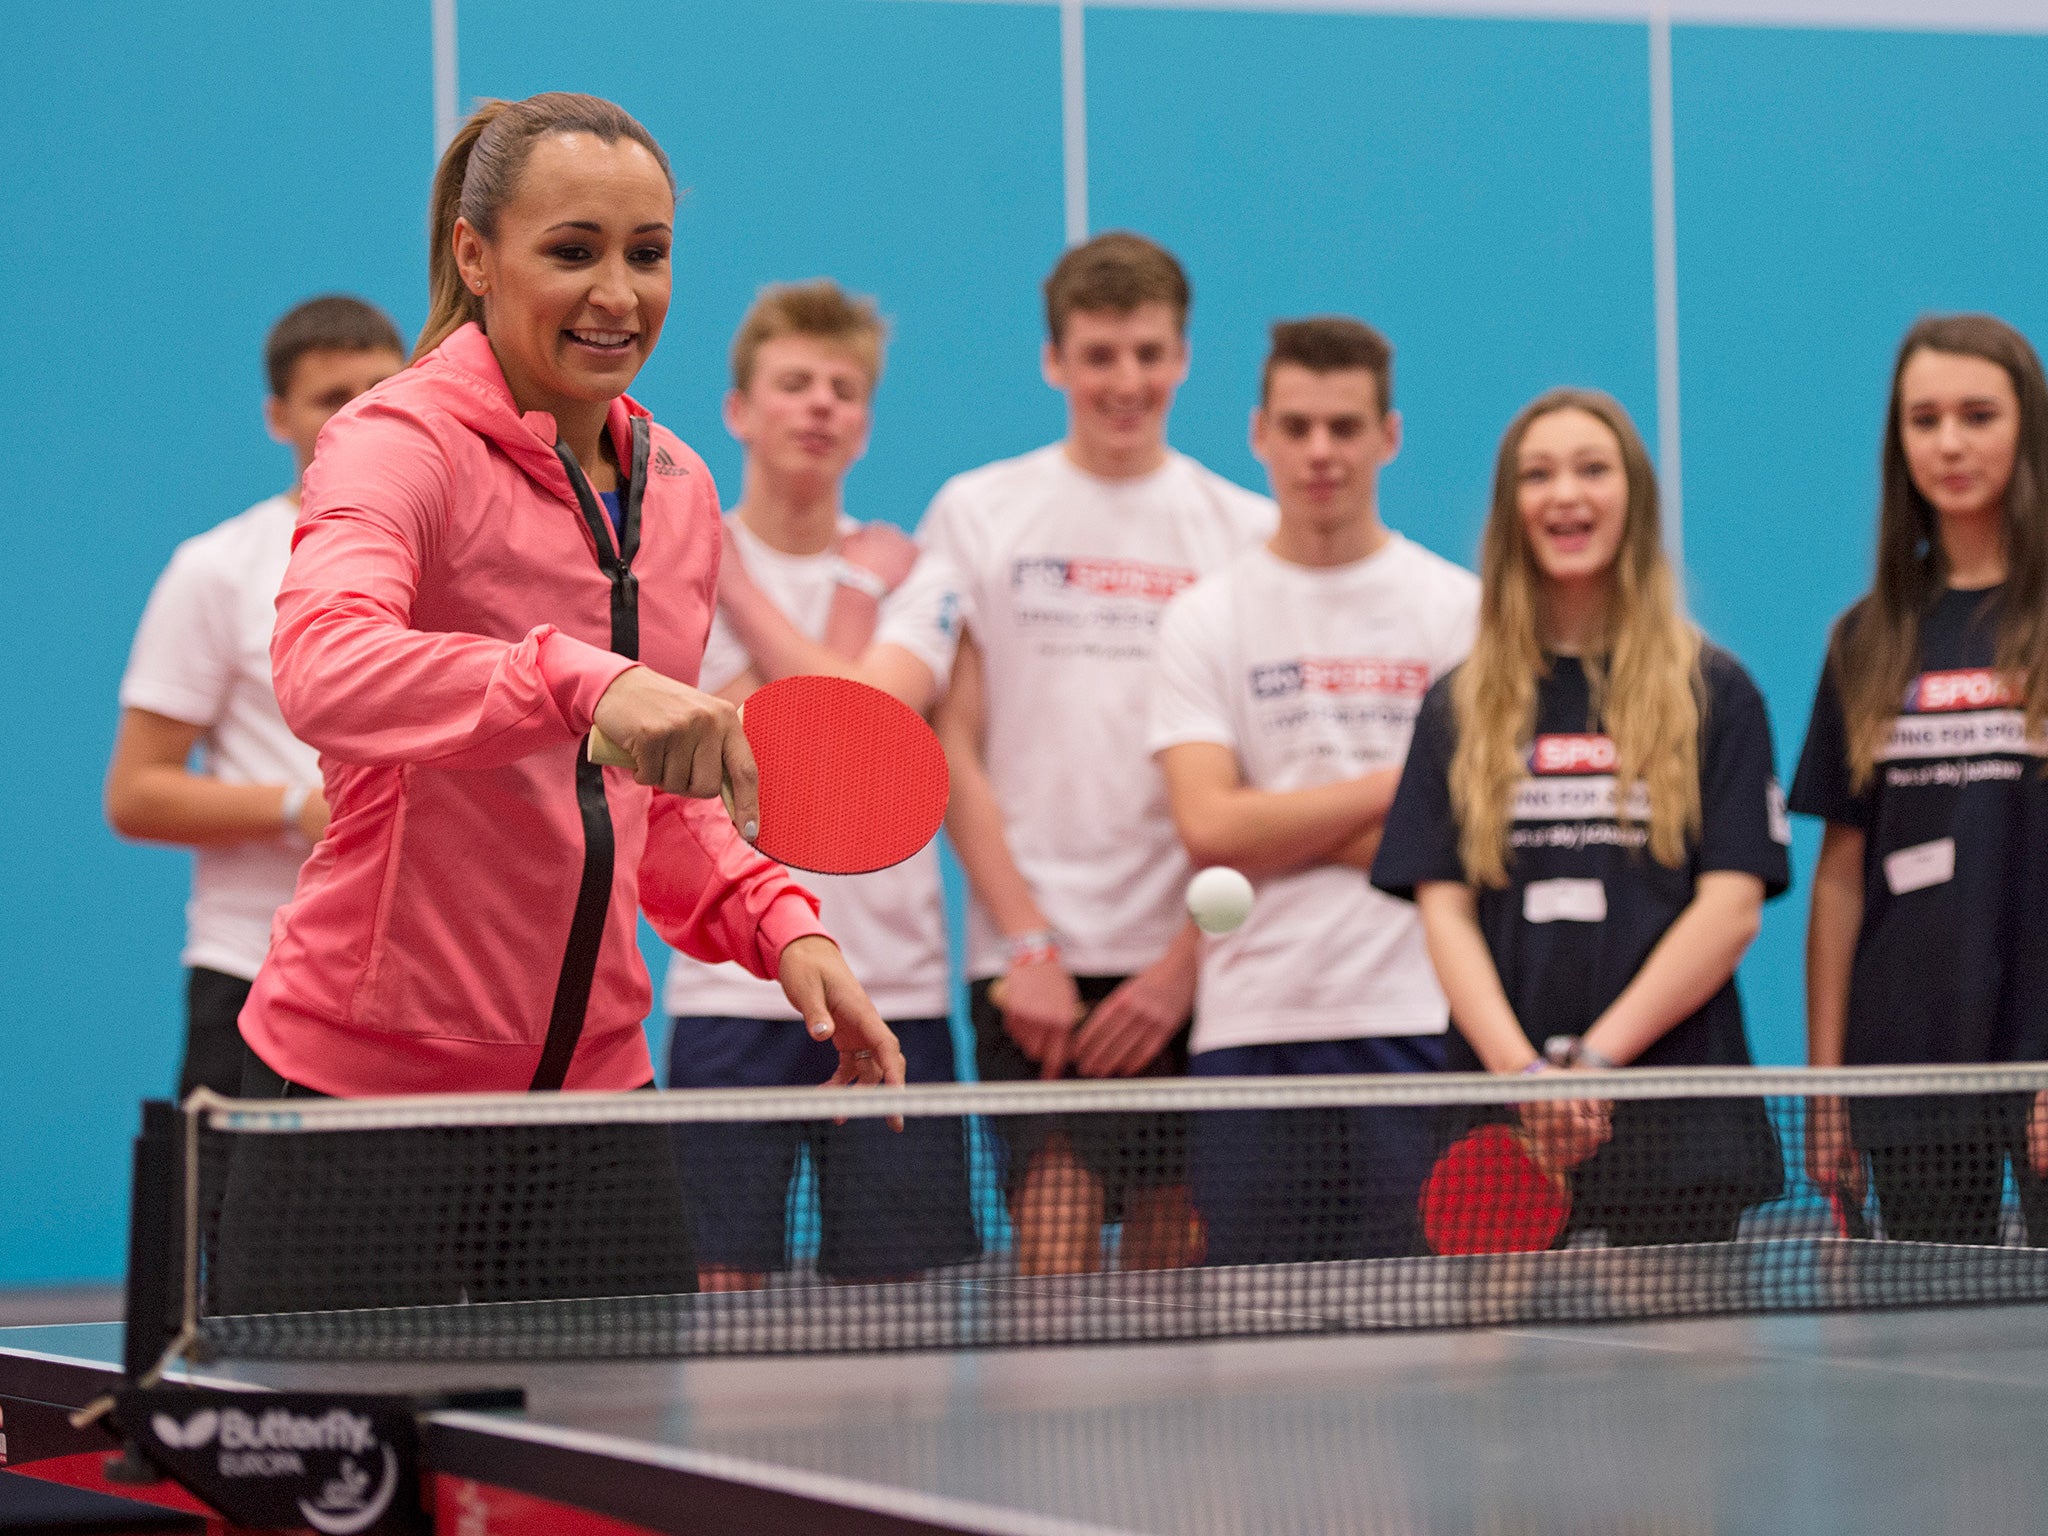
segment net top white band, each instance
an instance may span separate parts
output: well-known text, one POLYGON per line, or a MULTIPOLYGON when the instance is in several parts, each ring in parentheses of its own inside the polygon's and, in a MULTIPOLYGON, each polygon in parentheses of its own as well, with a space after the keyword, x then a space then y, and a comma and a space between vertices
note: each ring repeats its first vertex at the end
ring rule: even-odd
POLYGON ((185 1112, 216 1132, 265 1133, 588 1124, 668 1124, 993 1115, 1498 1105, 1575 1099, 1632 1100, 1835 1096, 1862 1097, 2048 1092, 2048 1062, 1965 1067, 1747 1068, 1659 1068, 1510 1075, 1472 1073, 927 1085, 890 1089, 759 1088, 595 1093, 583 1092, 436 1095, 361 1099, 236 1100, 201 1088, 184 1101, 185 1112))

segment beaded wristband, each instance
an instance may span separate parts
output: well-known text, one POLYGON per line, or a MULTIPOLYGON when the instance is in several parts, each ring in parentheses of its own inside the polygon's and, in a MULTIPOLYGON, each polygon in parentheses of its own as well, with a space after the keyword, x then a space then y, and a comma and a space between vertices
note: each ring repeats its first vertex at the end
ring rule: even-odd
POLYGON ((1008 969, 1014 970, 1026 965, 1056 961, 1060 953, 1055 935, 1049 930, 1037 930, 1010 936, 1006 941, 1008 969))

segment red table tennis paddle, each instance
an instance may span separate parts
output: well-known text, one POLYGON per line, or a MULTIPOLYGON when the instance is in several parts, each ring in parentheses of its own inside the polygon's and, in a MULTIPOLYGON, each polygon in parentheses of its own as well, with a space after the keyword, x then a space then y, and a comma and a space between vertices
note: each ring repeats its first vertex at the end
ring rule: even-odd
POLYGON ((1528 1136, 1512 1127, 1498 1123, 1480 1126, 1455 1142, 1435 1164, 1423 1186, 1418 1203, 1425 1239, 1433 1254, 1452 1255, 1545 1251, 1552 1247, 1571 1213, 1569 1180, 1546 1172, 1539 1164, 1528 1136))
MULTIPOLYGON (((933 839, 946 814, 950 783, 943 750, 924 719, 893 696, 857 681, 821 675, 797 675, 771 682, 747 697, 740 717, 759 772, 760 824, 755 846, 780 863, 813 873, 856 874, 887 868, 913 856, 933 839)), ((593 727, 588 748, 591 760, 606 766, 633 768, 632 756, 593 727)))

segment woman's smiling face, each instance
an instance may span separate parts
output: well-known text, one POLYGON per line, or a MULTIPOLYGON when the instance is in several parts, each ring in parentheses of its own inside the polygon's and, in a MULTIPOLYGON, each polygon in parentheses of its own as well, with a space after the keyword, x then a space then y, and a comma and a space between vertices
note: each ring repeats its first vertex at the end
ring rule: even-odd
POLYGON ((455 248, 463 279, 483 297, 486 331, 520 408, 561 413, 560 406, 605 404, 625 391, 655 346, 670 304, 673 196, 660 165, 644 146, 627 137, 609 143, 588 132, 546 134, 534 143, 509 202, 499 211, 493 236, 487 239, 462 220, 456 225, 455 248))

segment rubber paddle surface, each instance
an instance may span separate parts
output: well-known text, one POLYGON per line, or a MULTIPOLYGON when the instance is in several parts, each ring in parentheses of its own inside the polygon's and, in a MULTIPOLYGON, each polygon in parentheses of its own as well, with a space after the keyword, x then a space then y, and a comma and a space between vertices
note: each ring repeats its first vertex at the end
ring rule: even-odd
MULTIPOLYGON (((857 874, 888 868, 915 855, 935 837, 946 813, 951 784, 943 751, 924 719, 893 696, 853 680, 800 674, 767 684, 746 699, 740 717, 759 772, 760 825, 755 847, 780 863, 812 873, 857 874)), ((588 747, 593 762, 632 769, 633 757, 594 729, 588 747)))
POLYGON ((1489 1124, 1477 1128, 1454 1143, 1435 1164, 1422 1189, 1419 1205, 1425 1239, 1432 1252, 1441 1255, 1546 1251, 1554 1244, 1570 1213, 1568 1186, 1542 1172, 1522 1135, 1507 1125, 1489 1124))
POLYGON ((893 696, 855 681, 822 676, 794 676, 767 685, 747 698, 741 718, 760 773, 760 851, 787 865, 818 873, 863 873, 890 867, 915 855, 935 837, 946 813, 951 784, 943 751, 925 720, 893 696))

